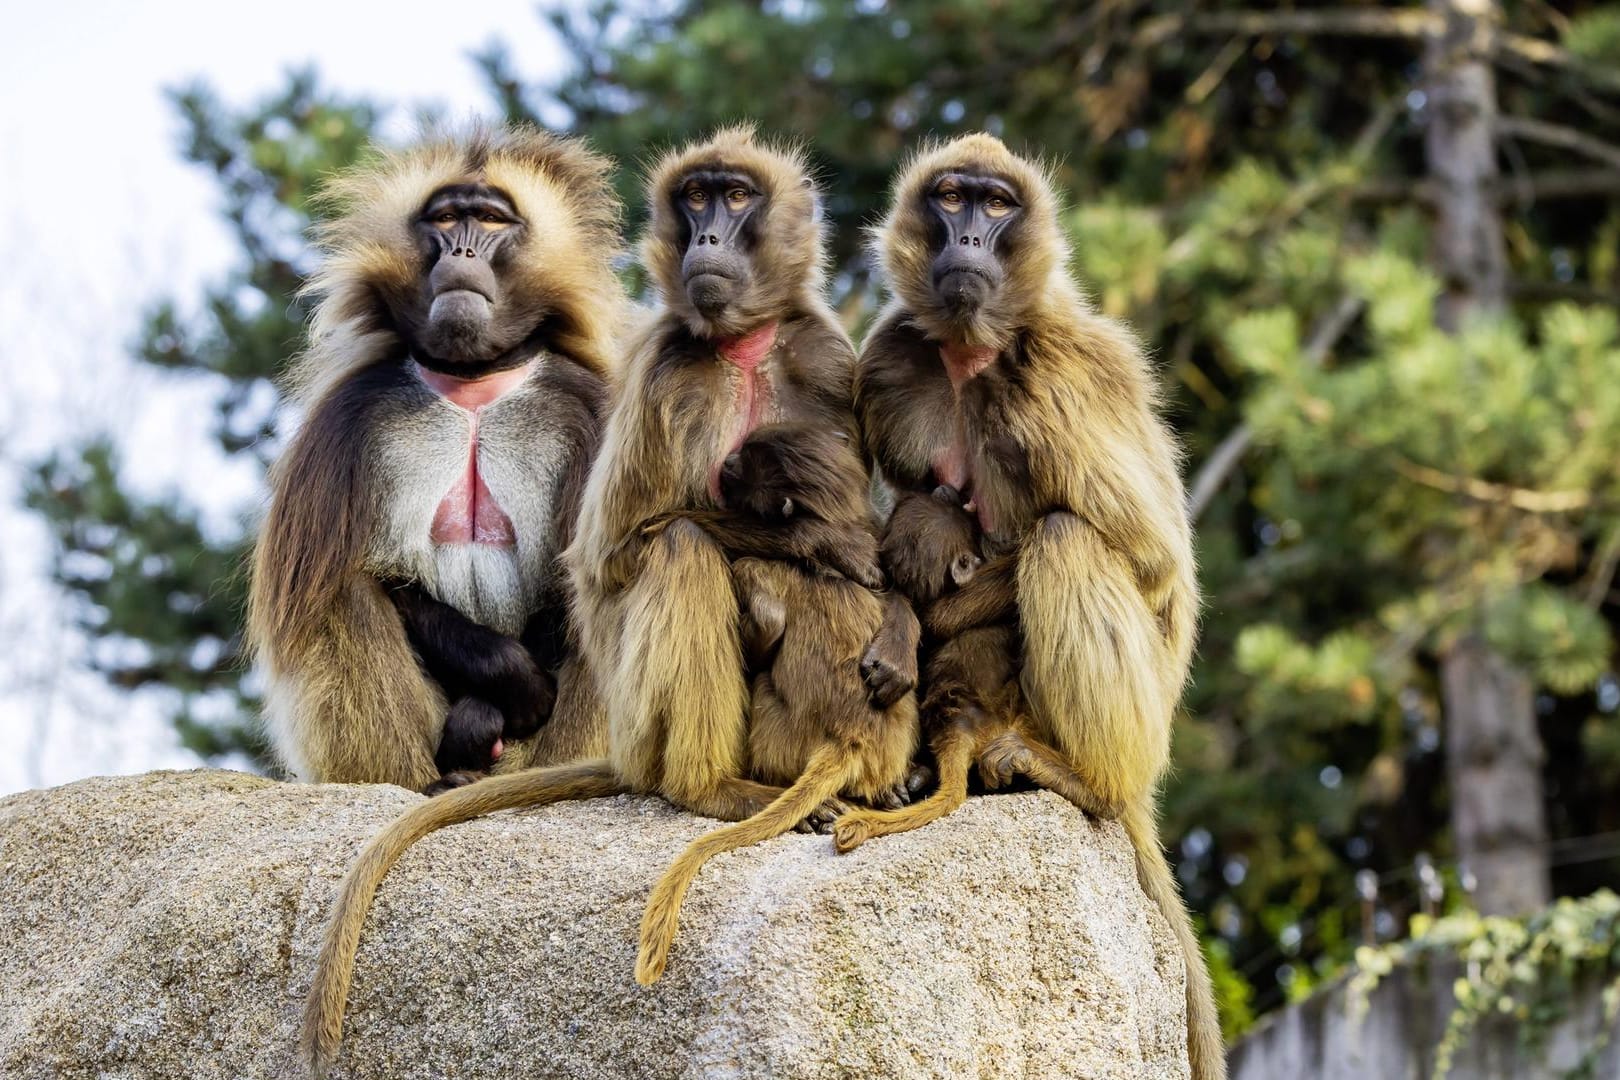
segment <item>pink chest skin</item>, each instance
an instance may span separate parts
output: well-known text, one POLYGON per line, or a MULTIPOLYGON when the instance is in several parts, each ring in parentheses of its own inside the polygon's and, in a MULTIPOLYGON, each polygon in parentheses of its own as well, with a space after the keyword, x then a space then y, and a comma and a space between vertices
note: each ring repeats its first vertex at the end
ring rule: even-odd
POLYGON ((721 461, 735 451, 765 420, 770 408, 772 395, 769 381, 758 372, 759 365, 774 346, 779 324, 771 322, 743 336, 721 340, 716 344, 719 355, 736 369, 739 379, 729 421, 730 431, 721 460, 710 464, 707 478, 709 497, 719 500, 718 481, 721 461))
POLYGON ((977 513, 981 527, 987 533, 992 531, 992 523, 988 507, 974 498, 971 456, 960 406, 960 395, 963 386, 987 368, 996 359, 997 351, 994 347, 941 344, 940 357, 956 398, 956 406, 953 411, 949 443, 936 450, 930 465, 939 481, 955 488, 968 498, 964 508, 977 513))
POLYGON ((535 360, 523 366, 472 380, 460 379, 418 367, 417 371, 423 382, 447 401, 468 413, 470 426, 467 458, 463 469, 436 509, 429 537, 436 544, 487 544, 502 547, 515 546, 516 538, 511 520, 500 508, 479 471, 479 422, 482 409, 519 386, 532 371, 535 360))

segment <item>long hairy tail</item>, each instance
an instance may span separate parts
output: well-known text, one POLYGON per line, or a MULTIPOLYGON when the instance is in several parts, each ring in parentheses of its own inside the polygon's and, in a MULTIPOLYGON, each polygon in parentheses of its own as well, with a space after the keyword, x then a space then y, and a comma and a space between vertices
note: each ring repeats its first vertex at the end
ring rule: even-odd
POLYGON ((372 900, 383 878, 407 849, 419 839, 443 827, 481 817, 495 811, 615 795, 627 790, 605 758, 485 778, 431 799, 403 813, 369 841, 347 873, 331 912, 306 1002, 301 1037, 301 1052, 311 1077, 324 1077, 340 1046, 341 1027, 362 927, 372 900))
POLYGON ((1152 794, 1127 804, 1120 818, 1135 850, 1138 878, 1143 891, 1160 909, 1172 929, 1184 955, 1186 973, 1187 1039, 1192 1080, 1224 1080, 1227 1074, 1224 1046, 1210 979, 1201 946, 1159 839, 1152 794))
POLYGON ((830 744, 815 751, 799 778, 769 805, 748 819, 713 830, 690 843, 663 874, 651 892, 642 920, 635 978, 642 985, 651 985, 662 976, 677 929, 680 909, 685 893, 706 861, 717 854, 764 841, 792 829, 825 801, 836 796, 844 785, 849 765, 848 753, 842 748, 830 744))
POLYGON ((966 801, 969 770, 977 753, 977 741, 967 733, 957 732, 939 742, 934 748, 939 774, 939 786, 932 795, 909 806, 890 811, 858 810, 842 815, 834 825, 835 851, 847 854, 872 837, 913 830, 943 817, 960 807, 966 801))

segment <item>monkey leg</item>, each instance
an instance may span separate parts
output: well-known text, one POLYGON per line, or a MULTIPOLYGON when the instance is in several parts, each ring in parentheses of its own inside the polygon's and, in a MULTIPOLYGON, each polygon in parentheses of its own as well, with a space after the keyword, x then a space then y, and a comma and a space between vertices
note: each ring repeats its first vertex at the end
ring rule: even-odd
POLYGON ((877 633, 863 655, 860 665, 861 676, 870 693, 870 703, 875 709, 887 709, 916 688, 918 680, 918 652, 921 634, 921 626, 909 601, 897 590, 891 590, 884 598, 883 620, 877 633))
POLYGON ((983 737, 979 724, 954 722, 941 730, 933 743, 940 781, 938 789, 927 798, 898 810, 853 810, 841 816, 833 827, 836 850, 840 853, 850 852, 872 837, 913 830, 943 817, 960 807, 967 797, 969 771, 983 737))
POLYGON ((1018 731, 1009 729, 989 740, 979 756, 980 770, 990 788, 1005 787, 1014 774, 1020 774, 1067 799, 1089 815, 1105 820, 1117 819, 1121 811, 1120 806, 1102 801, 1078 773, 1051 747, 1018 731))
POLYGON ((501 810, 619 794, 626 790, 606 758, 489 778, 461 787, 419 804, 395 819, 367 843, 343 880, 324 935, 305 1008, 301 1037, 301 1051, 312 1075, 321 1076, 335 1056, 341 1039, 341 1026, 363 923, 374 895, 386 874, 413 843, 438 829, 501 810))
POLYGON ((747 688, 743 677, 737 607, 730 568, 718 548, 695 524, 675 519, 645 546, 638 578, 625 590, 618 608, 620 642, 615 669, 597 672, 611 728, 613 763, 633 789, 659 793, 674 804, 697 813, 734 820, 751 815, 781 792, 742 780, 747 756, 747 688))
POLYGON ((679 910, 686 891, 705 862, 716 854, 764 841, 788 831, 836 796, 846 781, 848 762, 842 749, 828 744, 816 752, 797 781, 760 812, 735 824, 712 831, 692 842, 666 871, 652 890, 641 925, 640 946, 635 975, 638 984, 649 985, 662 976, 678 925, 679 910))
POLYGON ((304 636, 295 648, 267 649, 269 664, 264 715, 272 746, 288 771, 303 781, 341 783, 393 783, 418 792, 441 775, 433 760, 448 709, 442 693, 423 673, 407 639, 400 616, 377 583, 368 576, 351 580, 324 625, 304 636))
POLYGON ((1080 517, 1053 512, 1031 527, 1017 562, 1017 595, 1023 638, 1021 685, 1036 727, 1105 804, 1123 805, 1153 791, 1168 758, 1170 724, 1185 672, 1164 636, 1162 623, 1141 595, 1132 566, 1080 517))
POLYGON ((1186 971, 1187 1034, 1192 1080, 1224 1080, 1226 1073, 1224 1046, 1210 978, 1200 942, 1159 839, 1153 792, 1126 805, 1120 818, 1134 849, 1139 882, 1146 896, 1158 907, 1171 927, 1183 954, 1186 971))

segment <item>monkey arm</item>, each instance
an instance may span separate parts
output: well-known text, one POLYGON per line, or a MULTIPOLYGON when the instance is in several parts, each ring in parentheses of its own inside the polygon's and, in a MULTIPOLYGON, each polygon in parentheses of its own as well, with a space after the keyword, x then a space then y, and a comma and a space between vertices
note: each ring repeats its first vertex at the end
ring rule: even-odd
POLYGON ((874 708, 887 709, 916 688, 918 681, 918 652, 921 634, 921 627, 910 603, 900 592, 892 590, 884 596, 884 619, 862 657, 860 669, 874 708))
POLYGON ((746 516, 724 511, 694 510, 666 513, 652 519, 640 529, 644 536, 655 535, 675 519, 686 519, 705 531, 729 559, 799 559, 809 563, 817 570, 832 570, 868 588, 882 588, 883 579, 878 560, 877 541, 868 528, 854 524, 843 525, 807 518, 792 519, 782 524, 769 524, 746 516))
POLYGON ((990 625, 1013 622, 1018 615, 1017 578, 1017 559, 1010 555, 991 560, 979 568, 968 583, 955 592, 945 595, 927 608, 924 615, 924 622, 931 637, 942 641, 954 638, 969 630, 990 625))
POLYGON ((1036 719, 1098 797, 1108 804, 1123 804, 1150 794, 1168 759, 1170 726, 1187 668, 1167 639, 1160 619, 1149 607, 1137 583, 1135 568, 1082 517, 1057 511, 1037 521, 1026 536, 1016 567, 1017 603, 1024 643, 1021 683, 1036 719))
POLYGON ((504 735, 519 739, 533 733, 549 715, 555 696, 555 684, 521 642, 472 621, 456 609, 428 595, 419 585, 395 584, 387 590, 404 623, 408 637, 426 669, 452 700, 470 696, 490 701, 505 717, 504 735))

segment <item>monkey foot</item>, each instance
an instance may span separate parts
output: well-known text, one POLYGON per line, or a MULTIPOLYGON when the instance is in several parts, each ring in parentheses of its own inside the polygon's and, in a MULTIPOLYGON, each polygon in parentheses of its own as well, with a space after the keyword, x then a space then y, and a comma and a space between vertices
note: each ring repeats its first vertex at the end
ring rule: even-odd
POLYGON ((430 797, 474 783, 486 777, 487 773, 481 771, 463 770, 457 770, 446 774, 424 788, 421 793, 430 797))
POLYGON ((833 830, 837 821, 852 810, 850 805, 838 799, 830 799, 822 804, 795 827, 798 832, 825 834, 833 830))
POLYGON ((1030 752, 1023 738, 1014 732, 1004 732, 990 741, 978 757, 978 770, 982 781, 987 789, 996 790, 1007 787, 1017 774, 1027 774, 1030 763, 1030 752))

